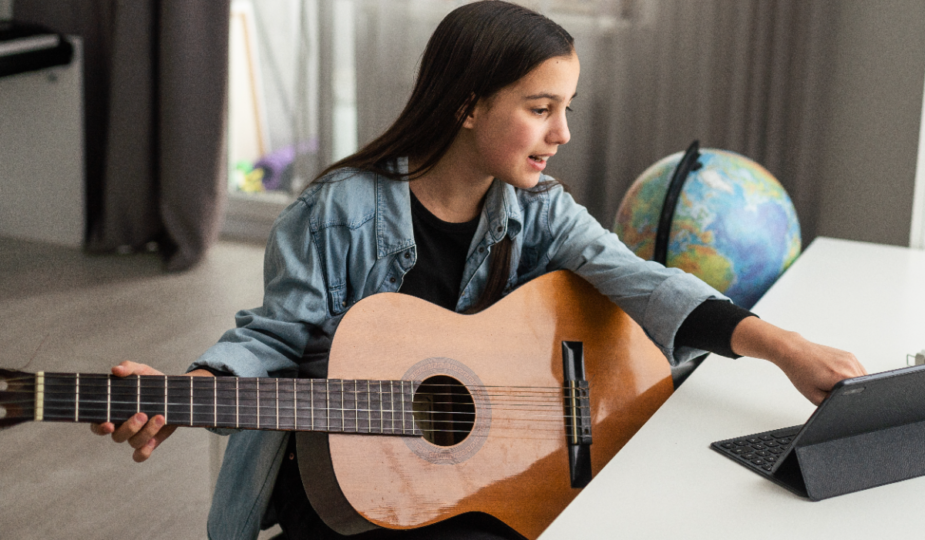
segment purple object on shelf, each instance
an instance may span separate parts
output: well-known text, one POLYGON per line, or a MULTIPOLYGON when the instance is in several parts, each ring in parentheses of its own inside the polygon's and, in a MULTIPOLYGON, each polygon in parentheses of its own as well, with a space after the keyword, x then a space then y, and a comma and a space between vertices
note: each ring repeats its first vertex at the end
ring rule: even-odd
MULTIPOLYGON (((262 168, 264 172, 263 185, 266 190, 273 190, 288 189, 292 174, 291 169, 296 156, 295 145, 290 145, 274 151, 264 156, 255 164, 254 168, 262 168)), ((313 153, 317 151, 318 145, 316 138, 299 145, 300 153, 313 153)))

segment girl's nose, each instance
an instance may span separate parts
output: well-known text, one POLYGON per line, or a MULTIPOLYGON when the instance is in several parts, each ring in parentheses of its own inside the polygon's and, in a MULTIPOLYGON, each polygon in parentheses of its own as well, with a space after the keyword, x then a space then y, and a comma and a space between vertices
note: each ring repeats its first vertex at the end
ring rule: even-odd
POLYGON ((569 142, 570 138, 570 132, 568 128, 567 121, 563 114, 563 116, 560 121, 555 124, 547 135, 547 142, 552 144, 563 145, 569 142))

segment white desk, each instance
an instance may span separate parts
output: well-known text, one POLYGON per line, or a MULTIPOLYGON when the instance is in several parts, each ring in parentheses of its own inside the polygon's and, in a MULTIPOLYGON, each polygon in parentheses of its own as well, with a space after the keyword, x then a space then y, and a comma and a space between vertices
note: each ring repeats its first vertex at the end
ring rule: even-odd
MULTIPOLYGON (((711 355, 627 445, 542 535, 541 540, 592 538, 655 539, 773 538, 796 534, 796 538, 921 538, 925 533, 925 477, 815 502, 802 499, 708 448, 713 441, 804 423, 815 407, 801 396, 777 368, 766 361, 744 358, 736 361, 711 355)), ((925 349, 925 251, 822 238, 816 240, 752 310, 765 320, 800 333, 811 340, 855 352, 870 373, 905 366, 907 354, 925 349)))

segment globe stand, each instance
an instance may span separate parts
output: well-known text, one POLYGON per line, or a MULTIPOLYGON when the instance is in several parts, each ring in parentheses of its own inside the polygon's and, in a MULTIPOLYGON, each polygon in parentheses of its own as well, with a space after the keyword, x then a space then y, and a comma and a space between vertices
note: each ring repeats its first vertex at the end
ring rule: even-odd
MULTIPOLYGON (((682 189, 691 171, 697 171, 701 166, 698 160, 700 156, 699 149, 699 140, 694 140, 687 150, 673 173, 661 210, 652 260, 667 267, 667 254, 670 234, 673 218, 682 189)), ((672 367, 671 370, 674 388, 678 388, 703 361, 707 355, 702 355, 679 366, 672 367)))

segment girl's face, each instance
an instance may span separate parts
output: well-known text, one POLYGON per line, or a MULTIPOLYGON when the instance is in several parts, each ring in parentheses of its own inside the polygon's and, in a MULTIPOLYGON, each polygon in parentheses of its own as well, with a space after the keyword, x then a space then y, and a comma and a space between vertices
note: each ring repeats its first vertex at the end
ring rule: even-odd
POLYGON ((536 185, 548 159, 556 153, 559 145, 566 144, 570 138, 566 115, 576 90, 580 68, 577 56, 573 53, 569 56, 561 56, 548 59, 516 82, 502 89, 488 99, 479 101, 470 116, 466 118, 462 128, 470 130, 475 150, 473 165, 480 176, 495 177, 519 188, 530 188, 536 185))

